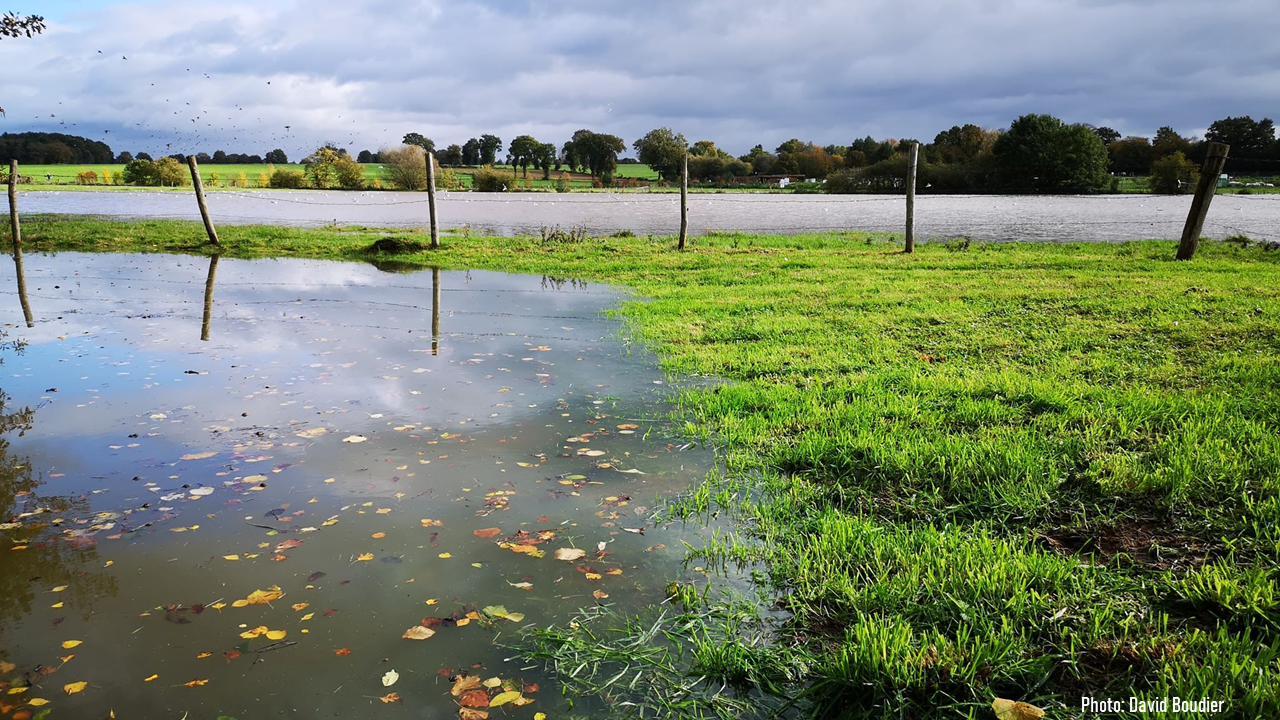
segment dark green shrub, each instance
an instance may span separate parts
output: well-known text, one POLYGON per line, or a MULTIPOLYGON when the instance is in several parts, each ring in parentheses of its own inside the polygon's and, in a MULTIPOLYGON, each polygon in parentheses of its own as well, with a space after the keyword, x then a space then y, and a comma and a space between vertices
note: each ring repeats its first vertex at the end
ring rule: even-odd
POLYGON ((1179 194, 1193 192, 1199 180, 1198 167, 1181 152, 1177 151, 1152 163, 1150 185, 1153 193, 1162 194, 1179 194))

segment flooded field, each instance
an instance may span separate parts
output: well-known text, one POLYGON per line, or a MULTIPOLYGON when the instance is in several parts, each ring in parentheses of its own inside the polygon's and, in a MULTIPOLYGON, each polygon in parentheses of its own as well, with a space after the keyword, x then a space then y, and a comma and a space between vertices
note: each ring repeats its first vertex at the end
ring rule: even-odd
MULTIPOLYGON (((921 238, 949 239, 962 236, 991 241, 1030 240, 1053 242, 1079 242, 1180 237, 1191 200, 1189 196, 1118 195, 1072 196, 922 195, 916 203, 916 231, 921 238)), ((542 227, 583 225, 596 234, 627 230, 640 234, 673 234, 679 228, 679 199, 671 194, 440 193, 439 214, 442 226, 498 234, 537 234, 542 227)), ((696 194, 690 196, 690 233, 699 234, 712 230, 791 234, 799 232, 844 229, 902 233, 905 197, 897 195, 696 194)), ((248 191, 210 192, 208 202, 214 221, 220 224, 324 225, 333 223, 377 226, 425 226, 429 220, 426 199, 420 192, 248 191)), ((191 192, 77 192, 33 191, 21 193, 19 204, 24 213, 72 213, 138 218, 200 219, 191 192)), ((1204 236, 1219 238, 1241 233, 1260 240, 1280 241, 1280 195, 1216 196, 1204 228, 1204 236)))
POLYGON ((655 529, 648 518, 654 503, 705 475, 711 452, 687 445, 663 419, 671 396, 654 357, 629 344, 622 326, 602 314, 623 299, 614 289, 546 278, 488 273, 386 273, 368 265, 288 260, 252 261, 73 253, 25 256, 31 327, 23 320, 12 264, 3 263, 0 320, 8 342, 0 369, 0 671, 12 685, 0 699, 5 717, 149 718, 376 717, 554 717, 563 706, 553 682, 500 646, 524 626, 568 622, 580 608, 601 604, 635 607, 663 601, 666 581, 681 575, 683 528, 655 529))

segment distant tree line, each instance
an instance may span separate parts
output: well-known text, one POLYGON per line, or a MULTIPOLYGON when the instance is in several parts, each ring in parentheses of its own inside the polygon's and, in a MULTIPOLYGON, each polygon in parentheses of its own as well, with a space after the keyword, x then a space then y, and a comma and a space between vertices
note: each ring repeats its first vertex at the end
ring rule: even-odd
POLYGON ((6 160, 15 159, 22 163, 39 164, 82 163, 111 163, 115 159, 109 146, 104 143, 81 137, 57 133, 25 132, 0 134, 0 158, 6 160))

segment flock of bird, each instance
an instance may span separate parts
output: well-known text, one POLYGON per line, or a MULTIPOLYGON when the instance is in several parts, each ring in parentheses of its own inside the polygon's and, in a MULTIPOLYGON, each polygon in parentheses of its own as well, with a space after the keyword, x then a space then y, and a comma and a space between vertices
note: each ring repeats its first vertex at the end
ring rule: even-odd
MULTIPOLYGON (((302 138, 293 133, 293 124, 267 128, 261 115, 254 117, 252 122, 247 122, 245 104, 236 104, 234 111, 224 109, 228 114, 222 118, 216 109, 203 108, 199 99, 193 104, 180 98, 165 97, 156 99, 171 104, 166 115, 171 117, 172 125, 159 120, 155 108, 147 108, 144 103, 134 109, 135 113, 153 117, 145 122, 134 122, 134 130, 125 141, 117 140, 113 151, 149 152, 154 155, 206 153, 220 149, 232 154, 261 155, 274 148, 285 148, 289 154, 309 151, 302 138), (134 141, 137 147, 124 147, 120 145, 134 141)), ((55 112, 47 115, 66 131, 88 123, 71 121, 55 112)), ((351 119, 347 129, 352 133, 344 147, 352 148, 356 142, 357 119, 351 119)), ((111 129, 101 129, 101 137, 93 138, 89 132, 81 131, 72 133, 111 143, 111 129)), ((98 49, 99 61, 108 61, 115 56, 98 49)), ((186 83, 181 87, 188 92, 200 89, 196 83, 186 83)), ((209 72, 198 71, 205 82, 215 80, 209 72)), ((127 55, 121 54, 119 63, 129 62, 127 55)), ((272 85, 272 80, 264 80, 274 91, 279 85, 272 85)), ((334 133, 336 128, 325 128, 325 133, 334 133)), ((35 120, 45 119, 43 115, 34 115, 35 120)), ((4 109, 0 107, 0 117, 4 117, 4 109)), ((383 128, 384 137, 390 128, 383 128)))

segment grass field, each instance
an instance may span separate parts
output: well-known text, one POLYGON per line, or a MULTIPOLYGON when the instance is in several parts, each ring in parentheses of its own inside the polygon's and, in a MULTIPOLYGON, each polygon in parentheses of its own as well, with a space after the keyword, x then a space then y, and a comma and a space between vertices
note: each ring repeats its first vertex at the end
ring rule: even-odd
MULTIPOLYGON (((848 233, 780 237, 722 233, 698 237, 688 252, 673 252, 671 238, 603 238, 553 244, 534 238, 446 237, 442 250, 397 256, 396 262, 570 276, 628 286, 643 297, 620 308, 632 332, 658 351, 668 372, 726 380, 681 396, 690 433, 717 444, 725 470, 665 510, 667 517, 692 522, 718 512, 738 519, 737 531, 692 550, 692 564, 743 568, 763 596, 730 601, 699 586, 671 589, 676 601, 661 618, 586 617, 574 627, 543 630, 531 638, 533 655, 554 665, 571 692, 599 692, 618 705, 619 717, 747 717, 794 702, 811 718, 991 718, 993 697, 1013 698, 1048 709, 1050 717, 1080 717, 1080 698, 1168 697, 1225 699, 1231 719, 1280 716, 1280 252, 1209 241, 1193 262, 1175 262, 1171 241, 1106 244, 929 244, 906 256, 882 237, 848 233)), ((29 249, 205 253, 196 224, 32 217, 24 221, 29 249)), ((366 248, 379 236, 423 239, 410 231, 228 227, 221 229, 225 255, 368 259, 366 248)))

